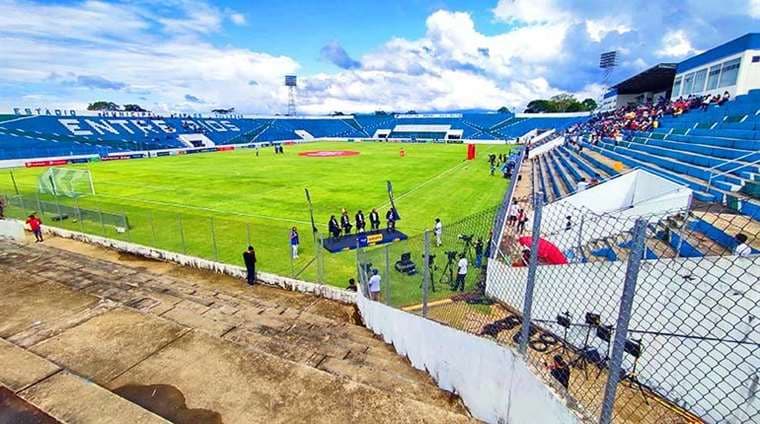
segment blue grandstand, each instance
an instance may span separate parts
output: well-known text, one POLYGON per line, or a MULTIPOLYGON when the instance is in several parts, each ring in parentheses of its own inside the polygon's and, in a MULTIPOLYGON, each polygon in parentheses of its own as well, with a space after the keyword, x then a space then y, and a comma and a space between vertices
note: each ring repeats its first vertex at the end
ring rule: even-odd
POLYGON ((108 115, 3 115, 0 119, 0 160, 88 155, 105 155, 118 153, 206 147, 222 145, 314 140, 319 139, 383 139, 388 138, 402 140, 511 140, 546 129, 562 130, 589 117, 582 115, 559 116, 547 115, 522 115, 518 117, 509 113, 347 115, 327 117, 261 117, 242 118, 145 117, 116 112, 108 115))

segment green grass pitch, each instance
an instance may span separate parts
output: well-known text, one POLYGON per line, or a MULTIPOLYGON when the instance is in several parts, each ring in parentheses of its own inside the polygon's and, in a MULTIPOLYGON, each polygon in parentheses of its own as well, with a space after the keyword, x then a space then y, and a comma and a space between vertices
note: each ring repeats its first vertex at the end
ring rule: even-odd
MULTIPOLYGON (((272 148, 261 148, 258 157, 253 149, 125 161, 97 162, 80 166, 91 170, 97 195, 77 199, 56 198, 62 204, 127 215, 130 223, 129 232, 120 233, 95 221, 70 219, 54 223, 47 219, 46 223, 157 247, 236 264, 242 264, 241 254, 250 240, 256 247, 260 270, 313 281, 316 277, 314 249, 304 188, 309 188, 313 202, 316 222, 322 232, 327 233, 326 224, 331 214, 339 216, 341 208, 346 208, 352 216, 360 208, 366 215, 375 206, 383 219, 388 206, 386 180, 392 180, 397 207, 402 217, 397 227, 411 237, 431 228, 435 217, 440 217, 444 225, 497 205, 507 186, 507 181, 497 176, 489 176, 487 153, 508 153, 510 145, 478 145, 476 161, 465 161, 466 146, 453 144, 423 144, 318 142, 286 146, 284 155, 275 155, 272 148), (298 156, 299 152, 312 150, 354 150, 361 153, 357 156, 320 158, 298 156), (291 226, 297 226, 301 239, 300 259, 290 261, 288 238, 291 226), (400 157, 399 150, 403 147, 407 155, 400 157)), ((331 255, 325 251, 325 281, 342 287, 355 272, 355 251, 331 255)), ((44 172, 44 167, 13 170, 19 192, 35 196, 38 176, 44 172)), ((23 208, 10 208, 8 212, 19 216, 38 209, 28 201, 23 208)), ((0 190, 8 196, 14 193, 9 175, 0 180, 0 190)))

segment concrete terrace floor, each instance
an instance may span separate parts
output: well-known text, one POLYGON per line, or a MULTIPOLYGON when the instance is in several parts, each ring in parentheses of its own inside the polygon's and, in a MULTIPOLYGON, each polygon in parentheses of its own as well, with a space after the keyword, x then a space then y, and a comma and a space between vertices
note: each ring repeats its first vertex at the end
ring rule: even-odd
POLYGON ((134 257, 63 239, 51 239, 40 245, 0 242, 0 423, 196 423, 441 423, 472 422, 458 398, 437 388, 428 375, 416 370, 387 345, 355 322, 358 318, 353 307, 307 295, 263 286, 250 287, 232 278, 134 257))

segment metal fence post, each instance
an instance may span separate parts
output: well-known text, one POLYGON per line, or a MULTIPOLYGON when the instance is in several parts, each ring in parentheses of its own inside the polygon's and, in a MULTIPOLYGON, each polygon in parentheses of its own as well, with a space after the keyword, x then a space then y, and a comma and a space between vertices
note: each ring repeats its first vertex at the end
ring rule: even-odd
POLYGON ((324 283, 323 279, 324 267, 322 249, 323 243, 323 239, 321 234, 317 232, 315 251, 317 266, 317 283, 324 283))
POLYGON ((152 210, 149 210, 149 216, 151 232, 153 240, 153 243, 154 247, 158 247, 158 243, 156 235, 154 220, 154 215, 152 210))
POLYGON ((126 234, 127 241, 129 242, 133 241, 131 239, 131 235, 130 226, 127 214, 123 210, 122 215, 122 217, 125 230, 126 234))
POLYGON ((40 216, 40 217, 44 216, 44 212, 42 208, 41 202, 39 198, 39 194, 37 193, 36 192, 35 197, 37 205, 37 211, 40 216))
POLYGON ((75 197, 75 206, 77 214, 77 219, 79 223, 80 228, 80 232, 84 233, 85 231, 84 226, 81 209, 79 205, 78 199, 79 198, 75 197))
POLYGON ((634 299, 640 266, 644 251, 647 221, 643 218, 638 218, 635 223, 633 233, 633 243, 628 261, 616 328, 609 367, 609 371, 607 379, 599 422, 603 424, 611 424, 617 387, 619 382, 625 343, 634 299))
POLYGON ((186 246, 185 241, 183 229, 183 227, 181 215, 177 215, 178 228, 181 241, 182 250, 183 254, 187 254, 186 246))
POLYGON ((10 176, 15 192, 16 195, 20 195, 19 191, 14 174, 12 168, 10 171, 10 176))
POLYGON ((391 304, 391 291, 390 258, 390 245, 386 244, 384 248, 385 258, 385 279, 384 283, 385 287, 384 302, 387 306, 391 304))
POLYGON ((214 258, 215 261, 218 261, 218 249, 216 239, 215 227, 214 218, 210 216, 210 227, 212 242, 212 246, 214 258))
POLYGON ((523 307, 522 325, 519 340, 518 351, 523 354, 527 353, 532 306, 538 260, 538 247, 540 236, 543 201, 543 193, 539 191, 536 195, 534 201, 534 217, 532 231, 531 251, 529 260, 523 307))
POLYGON ((582 215, 581 218, 578 228, 578 237, 577 244, 578 242, 579 261, 582 261, 584 255, 583 252, 583 236, 582 236, 585 219, 585 215, 582 215))
POLYGON ((424 230, 423 237, 424 248, 423 253, 423 274, 422 297, 422 316, 427 318, 428 310, 428 306, 429 288, 431 279, 430 266, 430 230, 424 230))
POLYGON ((61 224, 62 227, 63 225, 63 218, 61 210, 60 202, 57 196, 56 198, 55 196, 56 208, 59 221, 61 224))

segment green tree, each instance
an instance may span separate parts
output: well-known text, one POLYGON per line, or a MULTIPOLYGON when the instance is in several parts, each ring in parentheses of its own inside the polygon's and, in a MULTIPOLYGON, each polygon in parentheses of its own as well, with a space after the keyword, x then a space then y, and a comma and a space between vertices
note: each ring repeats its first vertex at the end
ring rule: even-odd
POLYGON ((95 111, 117 111, 121 110, 120 106, 114 102, 102 101, 96 101, 89 104, 86 110, 95 111))
POLYGON ((510 111, 506 106, 502 106, 496 111, 499 113, 510 113, 510 111))
POLYGON ((586 111, 591 111, 595 110, 598 106, 596 101, 590 98, 586 98, 588 99, 583 100, 582 104, 584 105, 586 111))

